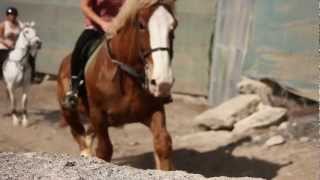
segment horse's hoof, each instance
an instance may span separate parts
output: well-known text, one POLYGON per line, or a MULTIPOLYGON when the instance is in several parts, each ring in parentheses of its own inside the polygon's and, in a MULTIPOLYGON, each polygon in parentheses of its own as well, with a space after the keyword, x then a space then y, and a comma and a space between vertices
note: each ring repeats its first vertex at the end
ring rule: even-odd
POLYGON ((89 149, 85 149, 81 151, 80 154, 81 156, 86 157, 92 157, 91 150, 89 149))
POLYGON ((19 125, 19 121, 17 117, 13 117, 13 126, 18 126, 19 125))
POLYGON ((27 127, 29 126, 28 120, 23 120, 22 122, 22 126, 26 128, 27 127))

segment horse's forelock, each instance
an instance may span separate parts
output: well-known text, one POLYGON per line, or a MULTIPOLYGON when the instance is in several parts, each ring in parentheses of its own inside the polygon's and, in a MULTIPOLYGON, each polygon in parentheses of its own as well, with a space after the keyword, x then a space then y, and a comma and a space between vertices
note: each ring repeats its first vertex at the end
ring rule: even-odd
POLYGON ((129 18, 116 18, 118 22, 116 23, 121 24, 125 24, 131 21, 135 20, 136 17, 140 10, 146 9, 151 7, 152 6, 159 4, 165 5, 171 13, 174 13, 175 11, 175 4, 176 0, 137 0, 140 2, 138 3, 135 1, 131 0, 127 0, 120 10, 120 16, 126 16, 129 18), (122 22, 122 21, 126 21, 127 22, 122 22))
POLYGON ((26 22, 22 23, 22 29, 29 28, 34 28, 35 26, 35 22, 33 21, 29 22, 26 22))

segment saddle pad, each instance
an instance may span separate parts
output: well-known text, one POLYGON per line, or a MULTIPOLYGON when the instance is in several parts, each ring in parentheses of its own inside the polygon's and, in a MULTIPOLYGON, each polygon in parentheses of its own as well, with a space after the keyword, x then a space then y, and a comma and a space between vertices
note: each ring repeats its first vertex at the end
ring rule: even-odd
POLYGON ((87 70, 87 68, 90 63, 94 60, 97 55, 103 44, 102 41, 103 43, 103 38, 100 39, 96 41, 98 42, 95 42, 94 46, 91 46, 90 50, 90 54, 88 55, 88 59, 86 64, 85 67, 85 73, 87 70))

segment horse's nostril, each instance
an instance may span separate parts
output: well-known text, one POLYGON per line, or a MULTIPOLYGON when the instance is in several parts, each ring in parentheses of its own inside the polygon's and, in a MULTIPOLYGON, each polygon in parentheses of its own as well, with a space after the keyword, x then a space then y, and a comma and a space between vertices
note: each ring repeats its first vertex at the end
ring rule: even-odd
POLYGON ((153 78, 150 83, 152 83, 150 84, 155 86, 156 84, 156 82, 153 78))

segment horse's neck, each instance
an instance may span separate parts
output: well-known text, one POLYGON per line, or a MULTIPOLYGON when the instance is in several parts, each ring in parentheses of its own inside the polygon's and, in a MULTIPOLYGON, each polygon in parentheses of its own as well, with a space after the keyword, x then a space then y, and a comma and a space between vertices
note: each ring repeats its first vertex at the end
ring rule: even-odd
POLYGON ((18 38, 14 49, 10 52, 9 56, 9 60, 16 61, 20 61, 25 57, 28 50, 28 45, 27 41, 23 36, 20 32, 20 34, 18 38))
POLYGON ((112 42, 111 47, 115 56, 115 57, 117 60, 130 65, 134 65, 136 63, 136 59, 139 58, 139 52, 137 46, 138 46, 137 41, 136 32, 132 31, 123 31, 121 32, 113 38, 112 42))

